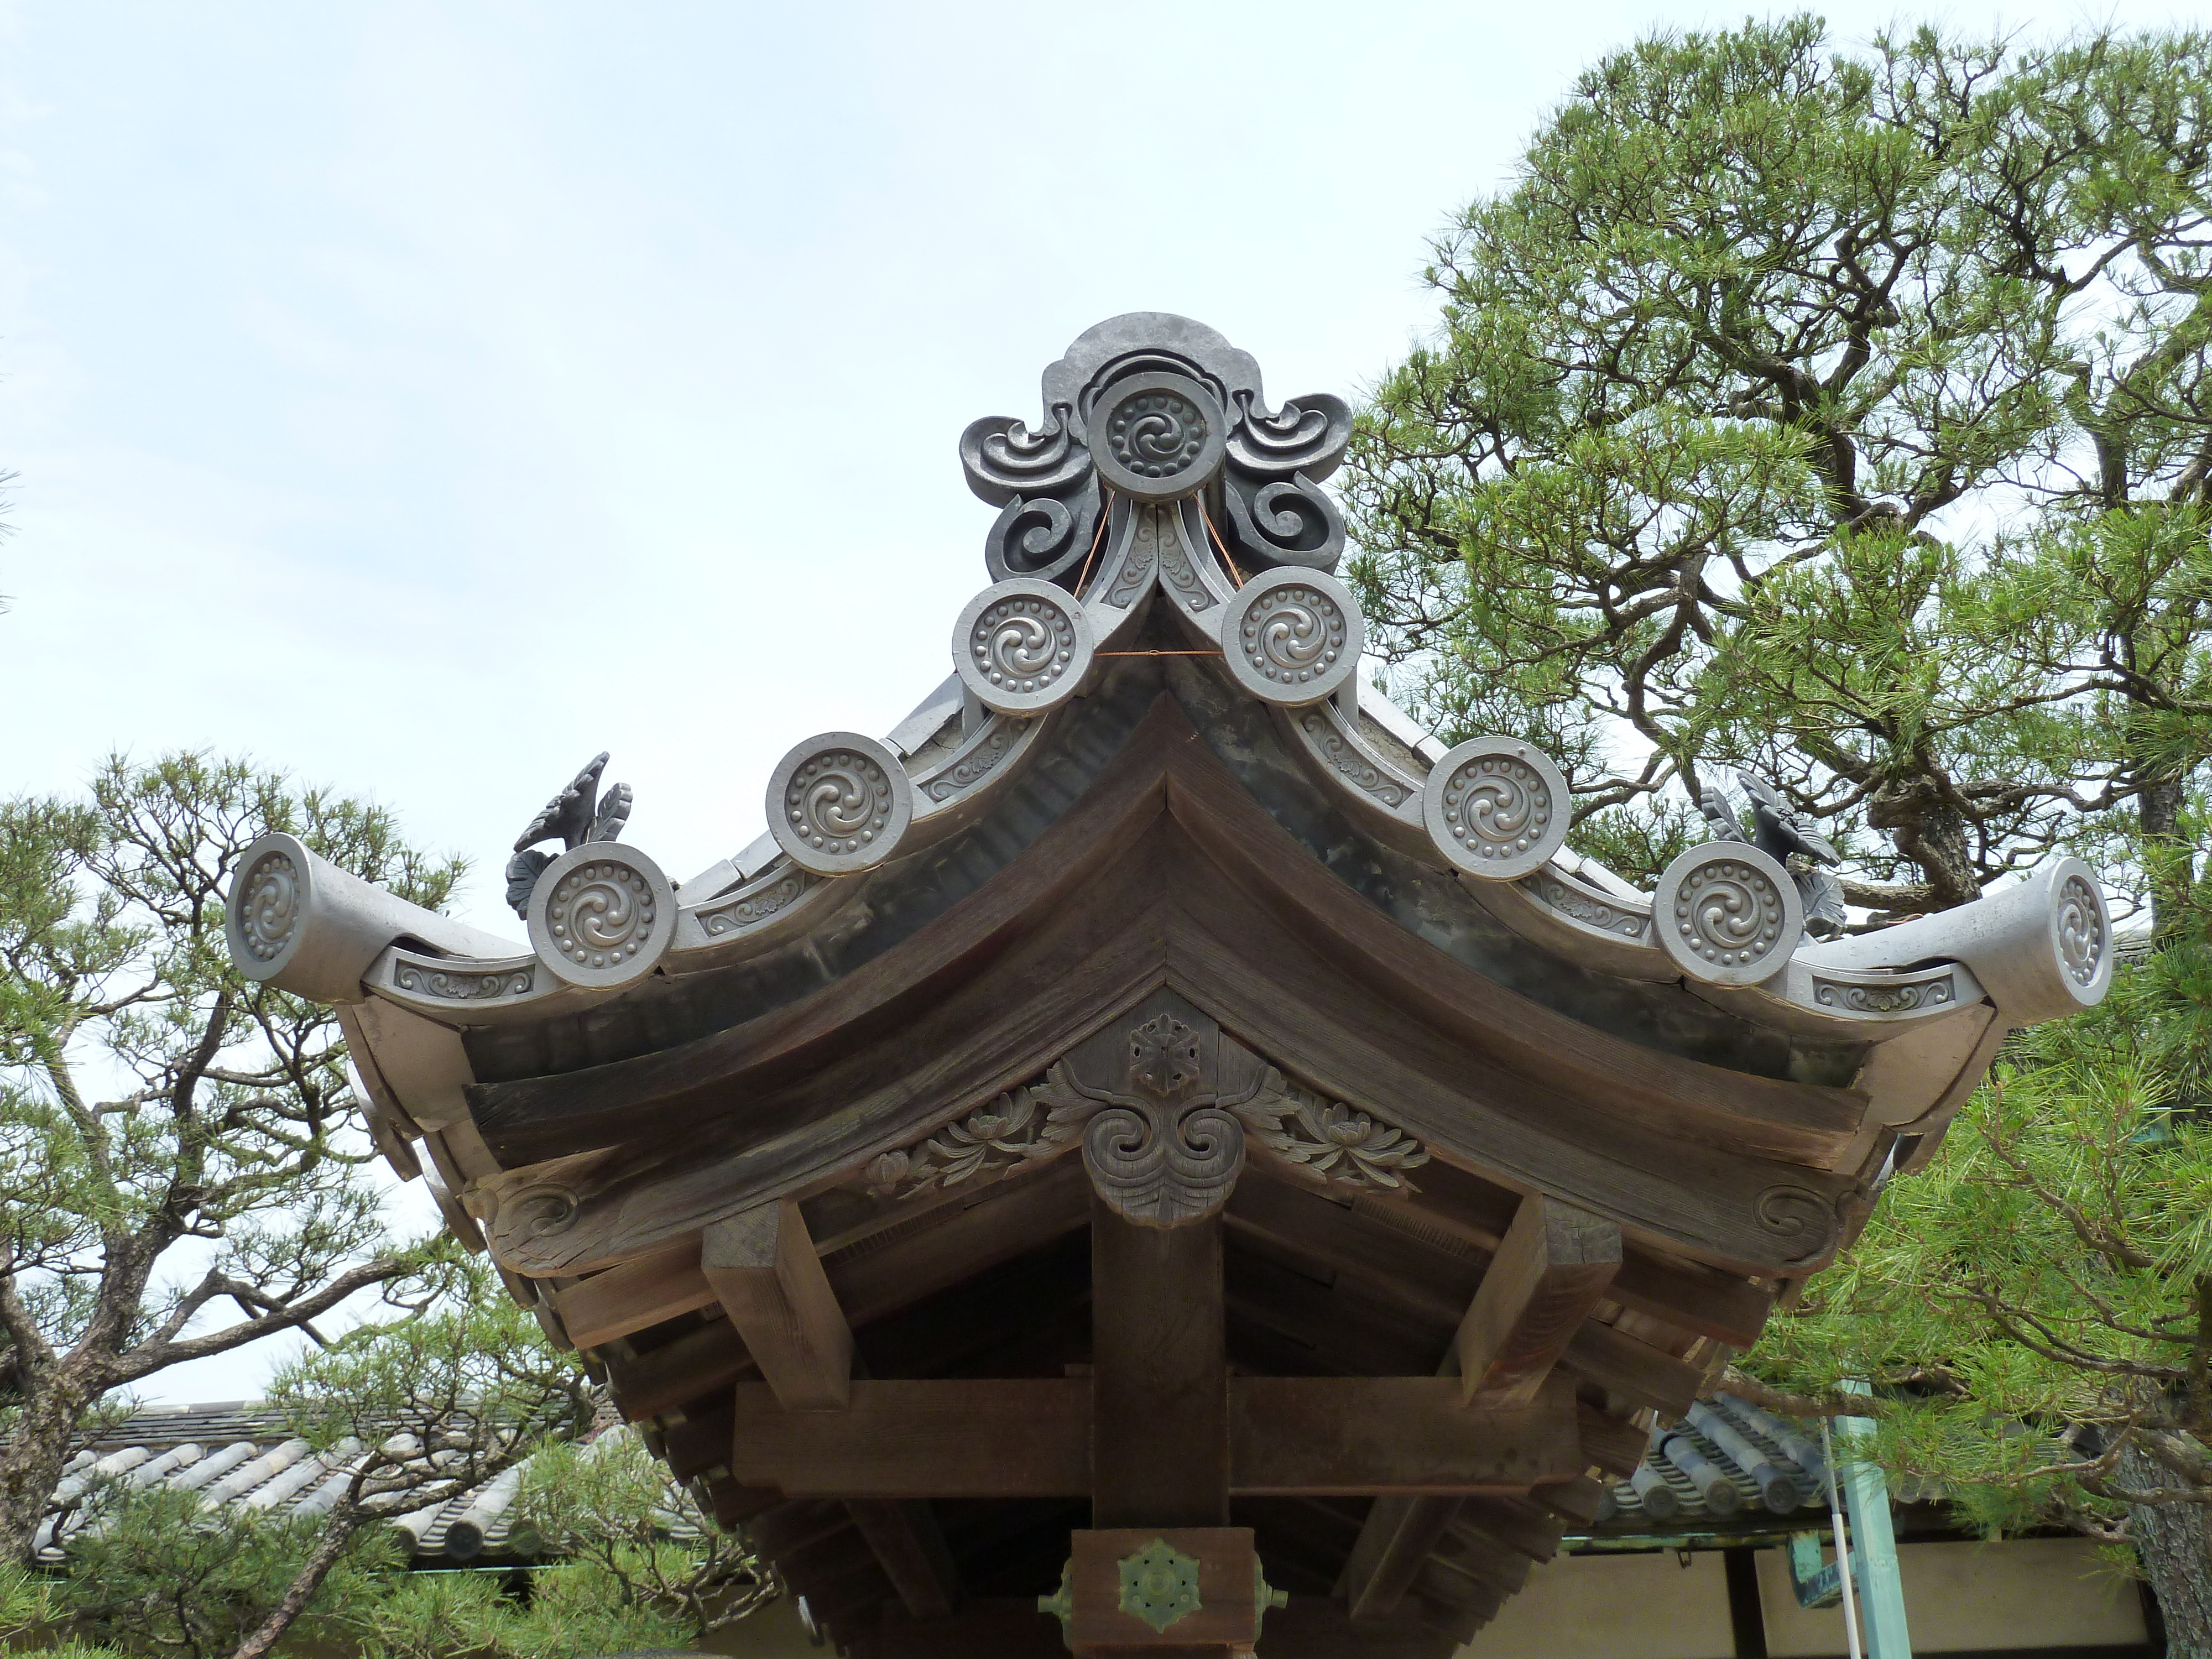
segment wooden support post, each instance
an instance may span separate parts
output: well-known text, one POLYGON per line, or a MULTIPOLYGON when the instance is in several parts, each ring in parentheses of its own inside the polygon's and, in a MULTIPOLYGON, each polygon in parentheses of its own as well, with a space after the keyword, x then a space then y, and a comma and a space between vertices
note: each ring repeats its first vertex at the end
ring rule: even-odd
MULTIPOLYGON (((1463 1400, 1492 1407, 1525 1404, 1534 1399, 1563 1349, 1611 1284, 1623 1257, 1616 1224, 1537 1194, 1522 1201, 1498 1249, 1480 1282, 1441 1371, 1461 1376, 1463 1400)), ((1453 1522, 1462 1500, 1443 1497, 1407 1498, 1378 1496, 1338 1584, 1352 1619, 1369 1621, 1394 1613, 1453 1522)))
POLYGON ((1467 1310, 1454 1343, 1465 1399, 1496 1405, 1523 1402, 1533 1399, 1560 1354, 1609 1286, 1622 1263, 1621 1237, 1617 1224, 1537 1194, 1524 1199, 1467 1310))
POLYGON ((853 1520, 890 1579, 908 1611, 918 1619, 944 1619, 954 1613, 960 1599, 957 1567, 929 1504, 925 1500, 853 1500, 846 1504, 853 1520))
POLYGON ((792 1410, 833 1410, 845 1408, 850 1400, 853 1335, 814 1248, 797 1202, 787 1200, 736 1216, 704 1231, 701 1267, 780 1404, 792 1410))
POLYGON ((1230 1425, 1223 1292, 1223 1222, 1220 1214, 1167 1229, 1136 1225, 1094 1196, 1091 1232, 1094 1335, 1091 1439, 1094 1528, 1221 1528, 1229 1520, 1230 1425))

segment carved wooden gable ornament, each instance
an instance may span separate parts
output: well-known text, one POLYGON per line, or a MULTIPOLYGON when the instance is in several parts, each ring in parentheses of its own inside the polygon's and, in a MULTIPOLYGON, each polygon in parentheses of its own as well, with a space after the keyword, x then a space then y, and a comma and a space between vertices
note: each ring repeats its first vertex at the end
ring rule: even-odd
POLYGON ((231 950, 246 975, 337 1006, 378 1142, 560 1341, 576 1346, 674 1472, 774 1560, 830 1639, 852 1654, 1449 1652, 1594 1502, 1593 1471, 1620 1470, 1759 1328, 1774 1297, 1849 1241, 1883 1178, 1924 1162, 2007 1032, 2098 1001, 2112 971, 2110 916, 2093 872, 2065 859, 1969 906, 1856 938, 1841 933, 1827 843, 1749 778, 1758 835, 1710 806, 1714 839, 1674 859, 1650 893, 1566 851, 1570 781, 1538 747, 1504 736, 1439 746, 1360 678, 1364 618, 1337 570, 1345 528, 1324 488, 1350 438, 1346 404, 1326 393, 1269 404, 1255 360, 1188 319, 1135 313, 1092 328, 1044 372, 1039 417, 979 419, 957 443, 969 486, 993 508, 981 592, 946 599, 951 675, 890 733, 828 732, 797 746, 763 779, 769 835, 679 884, 624 834, 633 793, 593 760, 522 832, 506 876, 525 939, 488 937, 368 886, 278 832, 250 848, 230 898, 231 950))

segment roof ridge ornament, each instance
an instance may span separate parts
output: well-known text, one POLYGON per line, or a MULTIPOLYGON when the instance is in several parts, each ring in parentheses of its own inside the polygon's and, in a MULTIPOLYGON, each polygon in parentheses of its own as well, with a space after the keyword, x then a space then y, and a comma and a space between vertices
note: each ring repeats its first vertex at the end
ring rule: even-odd
POLYGON ((971 491, 1002 510, 986 538, 986 564, 995 582, 1024 576, 1075 586, 1096 542, 1107 495, 1152 505, 1197 499, 1236 562, 1253 571, 1287 565, 1333 573, 1344 550, 1342 516, 1317 486, 1339 467, 1352 432, 1350 406, 1332 393, 1305 394, 1273 410, 1266 404, 1257 362, 1207 326, 1171 313, 1139 312, 1113 318, 1085 331, 1042 375, 1042 419, 1033 428, 1014 416, 984 416, 964 430, 958 448, 971 491))

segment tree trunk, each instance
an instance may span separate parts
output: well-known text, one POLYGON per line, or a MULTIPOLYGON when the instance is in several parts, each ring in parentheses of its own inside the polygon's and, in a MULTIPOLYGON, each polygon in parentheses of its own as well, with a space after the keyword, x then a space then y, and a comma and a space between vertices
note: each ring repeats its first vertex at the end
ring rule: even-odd
POLYGON ((2189 900, 2194 887, 2193 848, 2180 835, 2180 817, 2185 799, 2184 781, 2175 778, 2144 783, 2136 798, 2150 889, 2154 939, 2162 941, 2179 927, 2189 911, 2189 900))
POLYGON ((263 1659, 284 1636, 319 1589, 360 1522, 361 1513, 356 1498, 350 1492, 342 1496, 331 1510, 312 1554, 263 1624, 236 1649, 232 1659, 263 1659))
MULTIPOLYGON (((2204 1505, 2182 1504, 2131 1507, 2130 1530, 2165 1621, 2170 1659, 2212 1659, 2212 1534, 2204 1505)), ((2132 1444, 2122 1453, 2118 1471, 2124 1485, 2148 1488, 2172 1486, 2174 1477, 2132 1444)))
POLYGON ((1892 779, 1868 799, 1869 825, 1888 834, 1899 852, 1921 869, 1928 890, 1929 910, 1941 910, 1969 902, 1979 896, 1979 880, 1972 861, 1966 822, 1960 811, 1945 799, 1936 780, 1923 775, 1892 779))
POLYGON ((33 1382, 15 1434, 0 1452, 0 1562, 28 1564, 39 1528, 71 1451, 73 1439, 88 1401, 78 1391, 49 1375, 46 1379, 33 1382))

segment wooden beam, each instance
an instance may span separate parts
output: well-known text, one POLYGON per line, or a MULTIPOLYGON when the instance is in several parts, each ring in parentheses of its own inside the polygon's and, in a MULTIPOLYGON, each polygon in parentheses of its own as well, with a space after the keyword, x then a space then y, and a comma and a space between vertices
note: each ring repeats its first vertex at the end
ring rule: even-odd
POLYGON ((781 1404, 793 1410, 836 1410, 848 1405, 851 1385, 853 1334, 816 1253, 797 1202, 788 1199, 715 1224, 702 1235, 701 1266, 754 1362, 781 1404))
POLYGON ((1536 1482, 1577 1473, 1583 1466, 1575 1427, 1571 1391, 1562 1383, 1525 1405, 1474 1410, 1460 1407, 1455 1381, 1443 1377, 1239 1377, 1230 1381, 1231 1483, 1238 1493, 1362 1495, 1380 1492, 1453 1494, 1527 1488, 1536 1482))
MULTIPOLYGON (((1076 1497, 1093 1495, 1091 1378, 854 1380, 846 1412, 797 1411, 781 1403, 768 1383, 740 1382, 732 1390, 729 1478, 749 1486, 775 1486, 787 1495, 851 1498, 1076 1497)), ((1230 1491, 1254 1496, 1361 1495, 1380 1492, 1437 1496, 1516 1492, 1577 1475, 1589 1461, 1578 1441, 1571 1390, 1561 1381, 1528 1406, 1493 1409, 1462 1407, 1453 1379, 1429 1377, 1231 1378, 1227 1385, 1230 1491)))
POLYGON ((1231 1456, 1223 1285, 1223 1223, 1219 1213, 1186 1225, 1164 1229, 1137 1225, 1095 1197, 1092 1204, 1093 1399, 1090 1439, 1094 1528, 1205 1528, 1227 1525, 1231 1456))
POLYGON ((1369 1622, 1394 1613, 1418 1576, 1424 1562, 1443 1540, 1463 1499, 1378 1496, 1346 1564, 1340 1582, 1352 1618, 1369 1622))
POLYGON ((1622 1249, 1618 1224, 1539 1194, 1524 1198, 1463 1317, 1454 1343, 1464 1400, 1514 1405, 1534 1398, 1562 1352, 1609 1287, 1621 1264, 1622 1249))
POLYGON ((951 1617, 960 1600, 957 1569, 933 1513, 927 1500, 878 1500, 849 1499, 846 1507, 908 1612, 920 1620, 951 1617))
POLYGON ((716 1302, 718 1294, 702 1273, 698 1243, 687 1240, 675 1246, 636 1257, 552 1293, 555 1310, 575 1346, 588 1349, 716 1302))
POLYGON ((1088 1496, 1090 1492, 1091 1382, 1079 1378, 854 1381, 848 1410, 834 1413, 792 1410, 765 1383, 739 1382, 736 1387, 732 1474, 744 1484, 777 1486, 788 1495, 854 1498, 986 1498, 1088 1496))
POLYGON ((1702 1379, 1699 1369, 1651 1345, 1605 1324, 1593 1322, 1575 1331, 1562 1356, 1567 1368, 1640 1406, 1651 1407, 1670 1419, 1684 1416, 1695 1401, 1702 1379))

